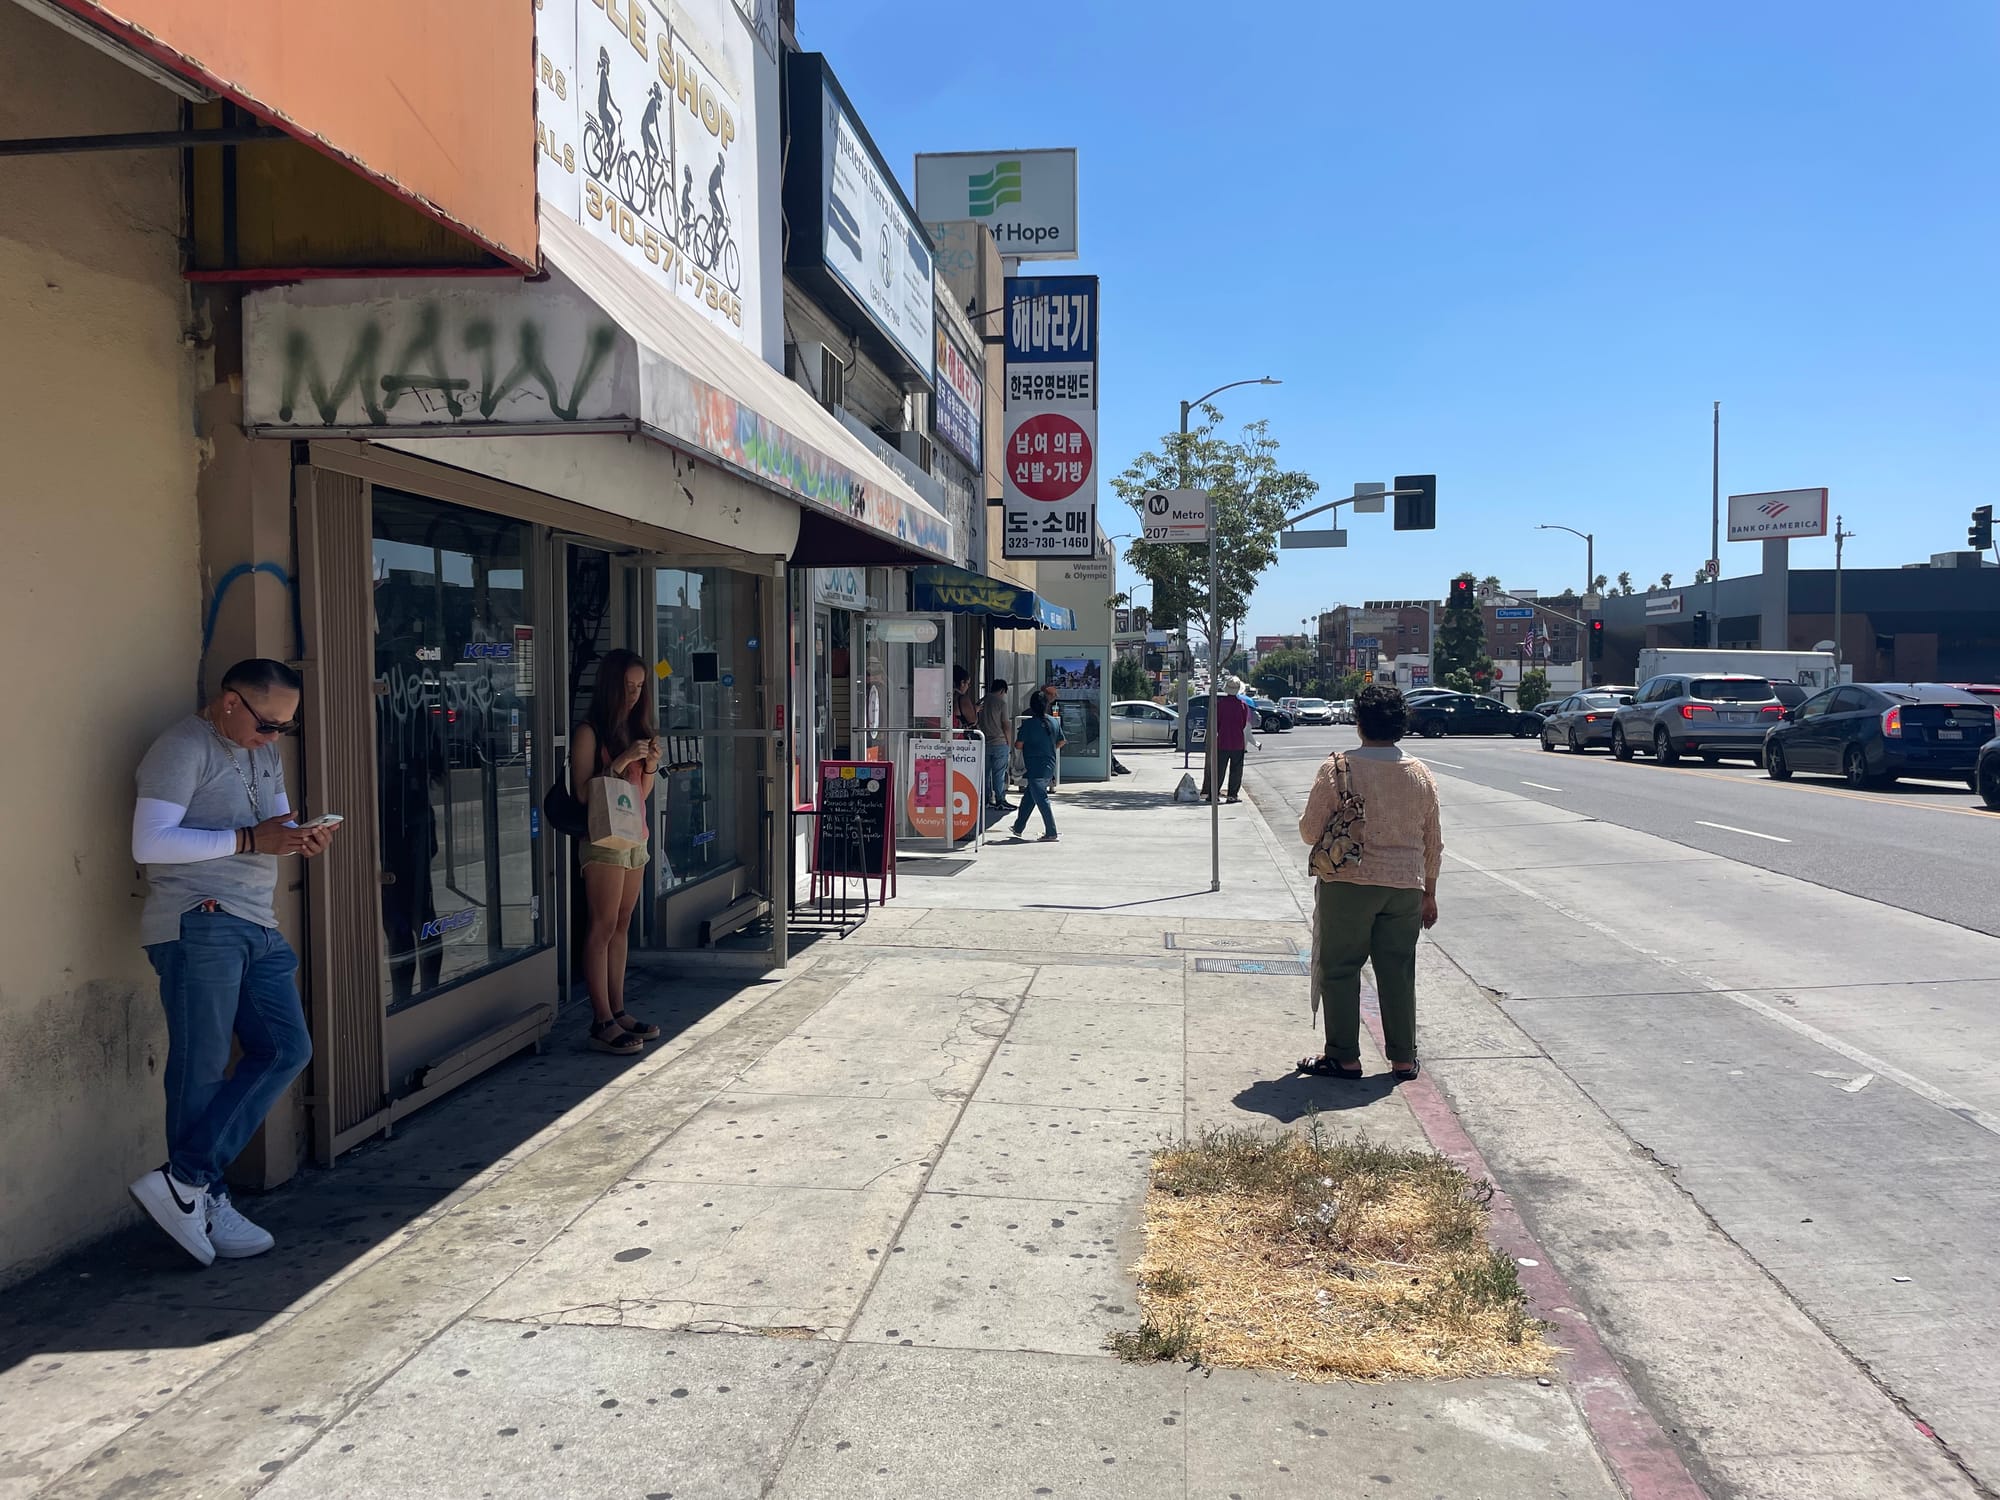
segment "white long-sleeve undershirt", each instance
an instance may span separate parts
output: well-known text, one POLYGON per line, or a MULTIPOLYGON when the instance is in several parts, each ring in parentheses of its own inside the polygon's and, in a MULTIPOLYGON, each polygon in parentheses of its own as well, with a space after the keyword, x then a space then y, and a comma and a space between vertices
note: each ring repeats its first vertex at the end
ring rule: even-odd
MULTIPOLYGON (((142 864, 193 864, 235 855, 237 829, 210 830, 183 827, 187 806, 156 799, 139 798, 135 805, 132 828, 132 851, 135 861, 142 864)), ((274 816, 289 812, 288 800, 281 794, 275 799, 274 816)))

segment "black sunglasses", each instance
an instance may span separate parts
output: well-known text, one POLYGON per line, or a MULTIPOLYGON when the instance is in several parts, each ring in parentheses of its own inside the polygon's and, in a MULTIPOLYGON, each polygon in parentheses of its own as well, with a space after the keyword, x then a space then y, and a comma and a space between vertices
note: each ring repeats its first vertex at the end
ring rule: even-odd
POLYGON ((301 727, 302 721, 298 717, 284 723, 273 723, 264 719, 239 691, 231 690, 234 695, 250 716, 258 733, 266 735, 286 735, 295 734, 301 727))

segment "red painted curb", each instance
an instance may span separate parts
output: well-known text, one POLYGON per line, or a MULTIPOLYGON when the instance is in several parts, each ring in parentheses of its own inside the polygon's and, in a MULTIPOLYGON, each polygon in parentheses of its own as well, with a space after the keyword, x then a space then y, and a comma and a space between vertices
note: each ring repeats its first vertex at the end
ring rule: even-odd
MULTIPOLYGON (((1428 1071, 1422 1071, 1414 1081, 1397 1086, 1434 1149, 1475 1179, 1494 1184, 1490 1210, 1490 1236, 1496 1248, 1513 1257, 1534 1313, 1550 1324, 1567 1352, 1561 1359, 1562 1374, 1575 1394, 1596 1444, 1621 1487, 1635 1500, 1707 1500, 1670 1441, 1576 1305, 1576 1298, 1522 1219, 1428 1071)), ((1373 988, 1363 987, 1363 1018, 1379 1047, 1384 1042, 1379 1009, 1373 988)))

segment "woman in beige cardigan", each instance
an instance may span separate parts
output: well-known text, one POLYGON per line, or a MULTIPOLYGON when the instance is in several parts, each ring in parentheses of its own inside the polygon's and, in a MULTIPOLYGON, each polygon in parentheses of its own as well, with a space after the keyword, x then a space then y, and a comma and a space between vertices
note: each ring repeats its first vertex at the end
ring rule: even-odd
POLYGON ((1408 708, 1399 690, 1385 683, 1365 687, 1354 702, 1361 749, 1332 754, 1320 768, 1298 828, 1307 845, 1317 844, 1342 803, 1340 783, 1343 772, 1364 810, 1357 830, 1361 852, 1316 882, 1313 961, 1313 1001, 1325 1005, 1325 1053, 1299 1060, 1300 1071, 1322 1076, 1361 1079, 1359 1027, 1360 970, 1372 960, 1379 997, 1386 1051, 1395 1079, 1414 1080, 1419 1071, 1415 1047, 1415 956, 1419 934, 1437 921, 1436 889, 1443 851, 1436 786, 1426 767, 1397 746, 1408 725, 1408 708))

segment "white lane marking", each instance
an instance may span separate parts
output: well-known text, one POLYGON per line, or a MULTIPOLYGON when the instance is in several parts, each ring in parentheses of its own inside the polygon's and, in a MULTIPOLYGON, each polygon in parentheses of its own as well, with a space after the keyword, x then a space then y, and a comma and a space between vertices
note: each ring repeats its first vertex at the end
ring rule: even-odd
POLYGON ((1427 764, 1436 765, 1452 769, 1465 769, 1462 766, 1425 756, 1413 756, 1417 759, 1427 764))
POLYGON ((1560 793, 1563 789, 1535 782, 1523 780, 1522 785, 1542 790, 1556 793, 1560 793))
POLYGON ((1482 865, 1454 851, 1447 851, 1448 857, 1624 947, 1653 959, 1668 969, 1685 976, 1699 990, 1726 999, 1866 1069, 1871 1074, 1891 1080, 1935 1106, 1995 1135, 2000 1135, 2000 1118, 1927 1082, 1755 996, 1728 987, 1656 951, 1639 946, 1607 924, 1567 906, 1539 890, 1482 865))
POLYGON ((1738 827, 1701 820, 1694 820, 1698 825, 1739 834, 1782 844, 1791 844, 1792 840, 1738 827))

